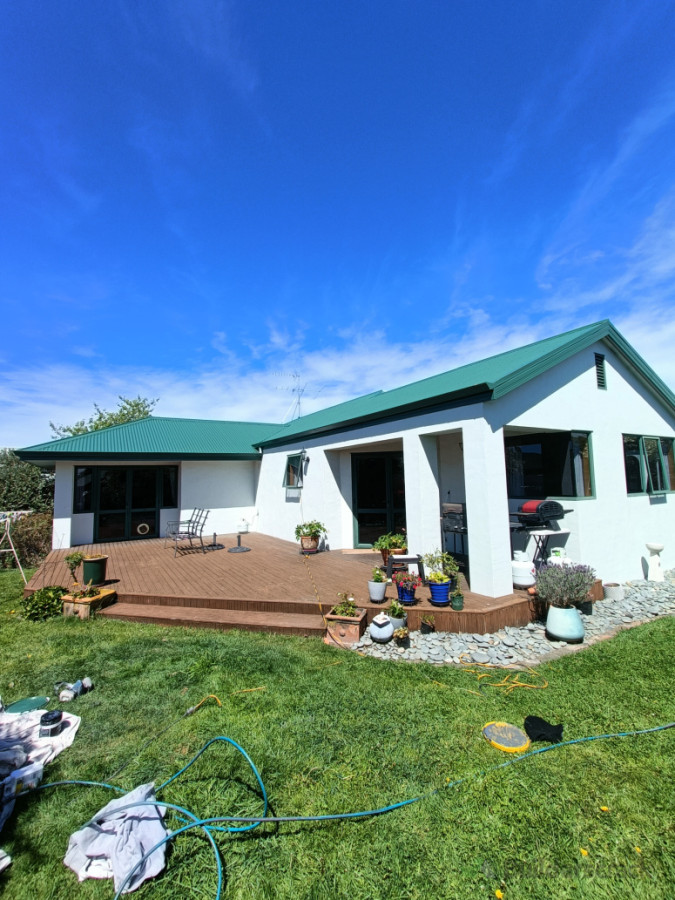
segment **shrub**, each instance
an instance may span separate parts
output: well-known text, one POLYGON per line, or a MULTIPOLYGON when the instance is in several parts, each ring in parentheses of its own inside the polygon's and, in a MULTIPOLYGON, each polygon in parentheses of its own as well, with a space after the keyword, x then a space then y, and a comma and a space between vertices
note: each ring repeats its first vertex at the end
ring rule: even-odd
POLYGON ((36 590, 30 597, 22 599, 22 604, 25 618, 31 621, 42 621, 61 614, 62 608, 62 596, 67 593, 66 589, 60 586, 48 586, 36 590))
POLYGON ((536 590, 539 597, 554 606, 559 607, 569 607, 586 599, 589 591, 595 582, 595 571, 587 565, 557 565, 545 564, 539 570, 536 577, 536 590))
MULTIPOLYGON (((39 565, 51 550, 53 517, 51 513, 43 512, 19 517, 11 526, 11 537, 22 566, 30 567, 39 565)), ((12 559, 11 554, 2 554, 8 559, 12 559)))

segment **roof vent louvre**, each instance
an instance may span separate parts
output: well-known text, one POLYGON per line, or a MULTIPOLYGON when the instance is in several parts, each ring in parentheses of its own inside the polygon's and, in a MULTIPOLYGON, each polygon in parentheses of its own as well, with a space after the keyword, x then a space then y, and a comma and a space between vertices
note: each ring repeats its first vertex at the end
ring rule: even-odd
POLYGON ((595 353, 595 359, 596 379, 597 387, 604 390, 607 388, 605 364, 605 356, 602 354, 595 353))

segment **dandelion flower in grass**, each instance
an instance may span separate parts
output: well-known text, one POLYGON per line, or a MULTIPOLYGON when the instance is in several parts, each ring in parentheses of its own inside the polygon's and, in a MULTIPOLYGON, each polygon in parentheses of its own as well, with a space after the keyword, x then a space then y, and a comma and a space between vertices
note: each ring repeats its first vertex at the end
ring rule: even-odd
POLYGON ((641 852, 641 848, 636 846, 635 849, 635 850, 639 855, 641 852))
POLYGON ((602 806, 601 805, 600 810, 604 812, 608 812, 609 811, 609 807, 607 806, 602 806))
POLYGON ((588 856, 588 852, 586 849, 582 848, 580 848, 580 852, 583 857, 587 857, 588 856))
POLYGON ((503 893, 500 889, 496 889, 495 892, 495 897, 499 900, 503 900, 504 895, 503 893))

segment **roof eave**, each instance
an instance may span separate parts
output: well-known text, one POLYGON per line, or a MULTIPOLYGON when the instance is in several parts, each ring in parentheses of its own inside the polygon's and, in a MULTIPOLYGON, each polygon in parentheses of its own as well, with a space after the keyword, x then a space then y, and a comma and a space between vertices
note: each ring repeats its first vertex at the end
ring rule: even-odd
POLYGON ((492 400, 492 386, 484 383, 464 389, 433 397, 423 401, 416 401, 398 406, 380 413, 360 416, 327 425, 275 437, 255 445, 263 449, 276 447, 291 443, 296 443, 304 438, 337 433, 361 425, 374 425, 402 418, 409 418, 421 412, 427 413, 442 409, 449 409, 492 400))
POLYGON ((261 457, 261 452, 222 454, 224 453, 165 453, 119 452, 115 453, 93 452, 64 452, 57 455, 49 451, 33 452, 23 450, 15 451, 17 456, 25 462, 43 463, 47 462, 52 465, 58 462, 85 460, 100 462, 111 460, 136 461, 173 461, 177 462, 193 460, 250 460, 259 461, 261 457))

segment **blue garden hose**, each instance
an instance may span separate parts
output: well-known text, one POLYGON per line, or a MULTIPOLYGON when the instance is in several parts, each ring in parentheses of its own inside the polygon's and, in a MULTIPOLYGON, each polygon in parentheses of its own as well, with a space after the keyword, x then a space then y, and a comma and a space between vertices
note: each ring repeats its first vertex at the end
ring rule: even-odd
MULTIPOLYGON (((162 801, 161 805, 180 813, 187 818, 186 824, 168 834, 145 854, 128 874, 124 882, 115 896, 115 900, 119 899, 125 887, 135 872, 154 852, 173 839, 194 828, 201 828, 211 844, 215 856, 218 878, 216 900, 220 900, 222 889, 222 860, 212 832, 227 833, 239 833, 251 830, 266 823, 315 822, 362 818, 384 814, 431 797, 446 788, 454 787, 493 771, 507 767, 531 757, 572 745, 597 740, 630 737, 663 731, 675 727, 674 722, 647 729, 583 737, 543 747, 509 759, 502 763, 453 781, 447 781, 443 786, 416 797, 375 809, 355 812, 309 816, 267 816, 268 798, 261 776, 248 754, 236 741, 224 736, 218 736, 208 741, 186 765, 158 787, 157 794, 176 780, 193 765, 200 756, 214 743, 223 742, 231 745, 245 758, 254 774, 263 796, 264 806, 262 816, 255 817, 233 816, 221 816, 199 819, 194 814, 180 806, 162 801), (219 823, 230 823, 224 826, 219 823)), ((124 794, 126 790, 109 784, 88 781, 68 780, 41 785, 16 795, 23 796, 41 790, 66 784, 102 787, 124 794)), ((114 816, 122 810, 144 806, 158 806, 157 801, 142 801, 115 808, 109 813, 114 816)), ((85 825, 90 825, 101 821, 104 817, 98 814, 85 825)))

